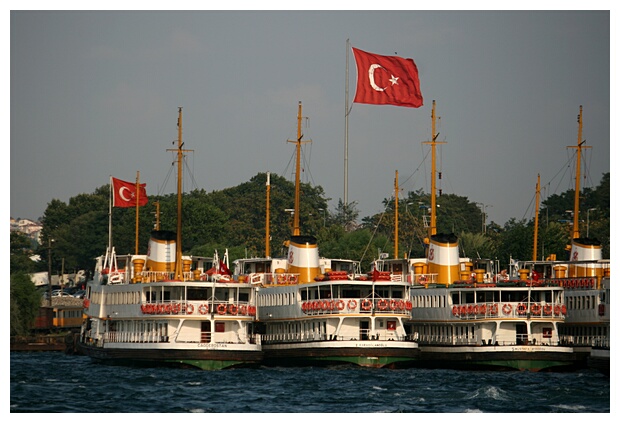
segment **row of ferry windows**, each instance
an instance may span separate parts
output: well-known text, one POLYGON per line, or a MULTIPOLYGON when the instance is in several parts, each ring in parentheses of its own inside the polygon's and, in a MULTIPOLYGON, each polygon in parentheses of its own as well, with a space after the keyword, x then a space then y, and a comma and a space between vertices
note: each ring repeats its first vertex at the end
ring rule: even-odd
MULTIPOLYGON (((452 304, 456 305, 461 304, 471 304, 525 302, 542 302, 553 303, 553 294, 551 291, 539 292, 530 292, 528 296, 528 291, 491 291, 477 292, 464 291, 452 293, 452 304)), ((436 307, 446 307, 446 296, 438 295, 417 295, 412 297, 412 306, 417 308, 436 307)), ((555 302, 560 302, 561 299, 559 290, 556 294, 555 302)))

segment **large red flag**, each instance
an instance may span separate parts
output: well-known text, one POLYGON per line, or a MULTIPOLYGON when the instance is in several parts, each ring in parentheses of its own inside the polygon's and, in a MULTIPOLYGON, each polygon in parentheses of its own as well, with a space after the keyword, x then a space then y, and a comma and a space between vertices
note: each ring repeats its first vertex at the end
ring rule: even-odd
POLYGON ((406 59, 396 56, 383 56, 366 52, 353 48, 354 55, 357 67, 357 88, 354 102, 381 105, 389 105, 418 108, 423 105, 423 99, 420 87, 417 67, 412 59, 406 59))
MULTIPOLYGON (((113 207, 136 207, 136 184, 134 183, 123 181, 112 177, 113 189, 113 207)), ((147 204, 148 200, 146 193, 146 184, 140 184, 139 201, 139 205, 143 206, 147 204)))

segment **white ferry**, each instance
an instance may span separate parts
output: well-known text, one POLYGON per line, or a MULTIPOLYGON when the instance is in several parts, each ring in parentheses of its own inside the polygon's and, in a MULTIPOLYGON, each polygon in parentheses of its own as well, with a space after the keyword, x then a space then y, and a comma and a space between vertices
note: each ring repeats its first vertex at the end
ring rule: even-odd
POLYGON ((432 168, 429 237, 425 240, 427 257, 375 260, 375 270, 387 272, 391 280, 401 280, 411 284, 409 299, 412 304, 410 328, 407 332, 416 334, 420 348, 420 359, 415 363, 421 367, 471 369, 510 369, 534 371, 565 370, 574 368, 579 363, 572 347, 562 344, 559 335, 559 325, 565 321, 567 313, 563 287, 550 283, 536 283, 525 272, 515 279, 497 269, 497 264, 490 260, 474 262, 468 259, 459 257, 458 240, 454 234, 441 234, 436 231, 435 149, 437 145, 435 127, 435 103, 433 100, 432 117, 432 140, 427 142, 432 148, 432 168))
POLYGON ((299 232, 299 172, 300 148, 302 141, 301 126, 301 102, 299 104, 297 147, 297 169, 293 233, 288 245, 288 253, 285 259, 257 258, 236 260, 233 278, 240 281, 249 281, 257 286, 257 305, 259 326, 266 365, 322 365, 349 364, 366 367, 402 367, 411 365, 419 353, 413 334, 407 332, 405 324, 410 312, 409 283, 373 280, 359 271, 359 263, 349 260, 324 258, 320 259, 316 239, 310 236, 301 236, 299 232))
POLYGON ((291 236, 287 260, 243 259, 236 261, 235 269, 243 269, 246 274, 235 272, 234 278, 249 279, 258 284, 257 303, 259 327, 264 355, 264 364, 281 366, 294 365, 326 365, 349 364, 365 367, 409 367, 417 358, 419 353, 414 334, 407 332, 406 324, 411 310, 409 295, 410 283, 385 280, 375 280, 371 277, 321 267, 315 238, 307 236, 291 236))
MULTIPOLYGON (((254 327, 256 319, 256 291, 252 284, 233 281, 224 263, 217 256, 213 258, 182 256, 180 230, 176 232, 156 230, 151 235, 147 255, 116 255, 113 248, 108 248, 106 255, 98 258, 93 280, 88 283, 84 302, 86 318, 78 345, 79 351, 95 360, 115 364, 187 366, 207 370, 259 365, 263 357, 259 336, 255 335, 254 327)), ((181 121, 181 109, 179 109, 179 124, 178 161, 182 162, 181 121)), ((178 192, 179 208, 182 195, 178 192)))

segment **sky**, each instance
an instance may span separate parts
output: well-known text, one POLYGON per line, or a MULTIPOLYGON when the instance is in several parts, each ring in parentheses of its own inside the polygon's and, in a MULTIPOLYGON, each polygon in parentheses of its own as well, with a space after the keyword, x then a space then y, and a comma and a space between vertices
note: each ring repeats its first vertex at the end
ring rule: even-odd
POLYGON ((345 10, 258 10, 130 11, 10 10, 10 217, 37 220, 54 198, 67 203, 72 196, 92 193, 113 177, 134 182, 138 172, 150 195, 176 192, 170 149, 176 148, 178 108, 183 107, 183 147, 188 150, 185 190, 197 188, 210 192, 236 186, 267 170, 293 180, 295 145, 286 141, 296 139, 298 103, 302 102, 304 145, 302 181, 323 187, 332 213, 345 195, 345 112, 348 108, 347 199, 355 203, 360 219, 384 211, 383 200, 393 197, 396 172, 400 183, 399 200, 410 191, 430 191, 430 149, 422 143, 431 139, 431 107, 435 100, 438 136, 437 167, 443 177, 437 184, 443 193, 466 197, 487 212, 487 223, 533 218, 538 173, 542 182, 541 200, 574 188, 574 164, 570 162, 578 136, 577 115, 583 105, 583 135, 586 142, 582 187, 597 187, 603 174, 610 171, 611 50, 616 44, 610 29, 610 7, 604 1, 600 11, 518 10, 509 11, 345 10), (413 59, 417 65, 424 104, 419 108, 354 103, 357 75, 351 47, 377 54, 413 59))

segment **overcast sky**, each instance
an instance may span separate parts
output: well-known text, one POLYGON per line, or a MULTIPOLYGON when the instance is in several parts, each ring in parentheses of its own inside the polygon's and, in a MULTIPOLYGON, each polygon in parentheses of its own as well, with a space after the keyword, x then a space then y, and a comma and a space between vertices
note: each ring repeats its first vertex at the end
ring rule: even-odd
POLYGON ((447 142, 438 149, 438 169, 443 173, 438 185, 444 194, 455 194, 485 205, 489 220, 503 225, 509 218, 533 218, 537 174, 541 176, 542 198, 574 188, 574 168, 569 162, 577 142, 579 106, 583 106, 583 138, 591 149, 586 151, 584 187, 597 187, 604 172, 610 172, 610 11, 253 11, 11 11, 10 20, 10 216, 34 219, 41 217, 50 201, 92 192, 109 182, 109 176, 134 182, 138 171, 150 195, 176 191, 170 150, 177 135, 178 106, 183 108, 183 134, 191 176, 186 178, 185 189, 222 190, 248 181, 259 172, 269 171, 293 180, 294 145, 286 142, 296 138, 298 101, 303 105, 305 139, 313 140, 305 149, 303 181, 322 186, 330 200, 330 212, 344 196, 345 108, 350 106, 348 146, 348 201, 357 203, 360 218, 384 211, 382 201, 393 196, 395 172, 399 171, 400 199, 413 190, 430 191, 430 149, 421 143, 431 138, 431 106, 436 101, 438 140, 447 142), (412 58, 417 64, 424 105, 419 108, 355 104, 356 65, 346 39, 352 47, 376 54, 412 58), (345 106, 345 85, 349 80, 349 104, 345 106))

